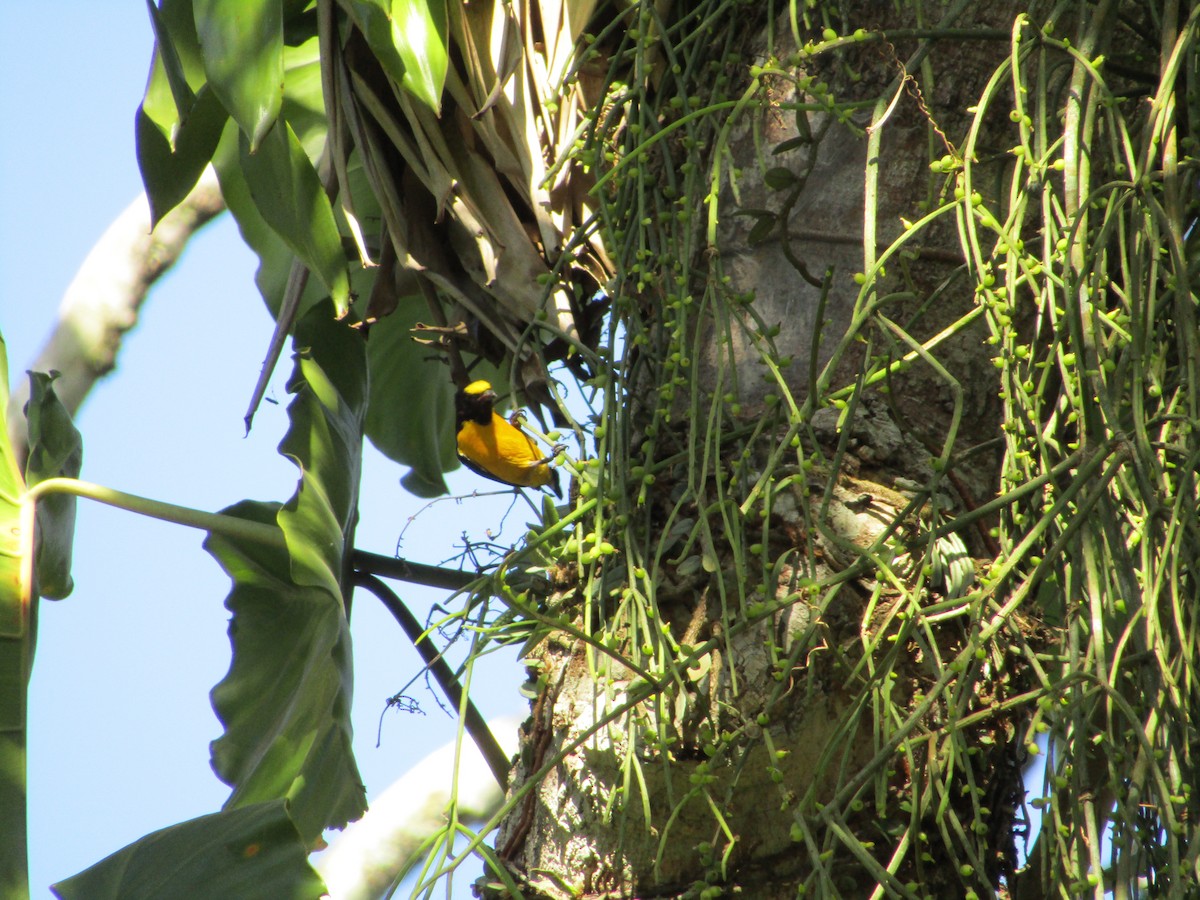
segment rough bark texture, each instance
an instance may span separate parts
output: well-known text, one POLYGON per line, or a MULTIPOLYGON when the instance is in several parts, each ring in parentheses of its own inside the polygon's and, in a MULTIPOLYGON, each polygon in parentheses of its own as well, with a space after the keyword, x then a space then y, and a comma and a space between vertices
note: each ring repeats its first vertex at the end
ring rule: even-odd
MULTIPOLYGON (((847 419, 829 407, 809 416, 801 447, 840 459, 838 472, 769 460, 789 421, 767 395, 775 391, 756 325, 747 314, 735 328, 719 317, 701 318, 693 398, 730 393, 737 404, 726 431, 760 424, 753 438, 721 445, 722 460, 686 500, 687 462, 657 473, 647 527, 652 534, 711 516, 708 526, 664 545, 655 608, 686 666, 653 682, 618 660, 638 651, 613 634, 610 655, 574 641, 547 639, 529 656, 540 687, 514 774, 515 805, 495 845, 532 896, 664 897, 738 890, 748 897, 789 896, 814 877, 848 897, 867 897, 891 862, 888 885, 919 884, 926 896, 961 896, 967 883, 984 896, 1013 868, 1013 807, 1021 793, 1022 726, 1017 715, 985 712, 1022 687, 1021 665, 999 648, 963 667, 969 676, 958 683, 945 666, 961 654, 979 613, 955 607, 956 590, 935 578, 922 588, 921 603, 947 610, 916 638, 896 638, 911 599, 899 586, 920 568, 905 562, 930 542, 929 499, 912 488, 934 482, 930 458, 940 454, 954 409, 955 387, 920 359, 888 384, 891 393, 865 393, 847 419), (969 826, 976 871, 948 870, 947 809, 969 826), (968 771, 941 769, 942 739, 966 743, 968 771), (914 784, 927 804, 932 783, 942 805, 913 808, 914 784), (892 554, 881 563, 861 552, 883 541, 892 554), (769 465, 769 511, 755 480, 769 465), (975 716, 976 725, 946 730, 947 723, 975 716)), ((877 41, 807 66, 841 102, 879 96, 890 82, 898 104, 882 126, 874 252, 863 250, 865 139, 821 110, 823 90, 800 95, 793 79, 768 79, 770 104, 743 115, 731 129, 729 147, 738 179, 723 182, 718 248, 731 295, 753 293, 752 312, 766 326, 779 325, 773 349, 794 358, 786 383, 799 401, 852 325, 875 353, 900 357, 911 349, 878 323, 864 323, 855 274, 897 237, 928 193, 931 134, 959 135, 984 81, 1005 54, 1016 3, 973 4, 968 26, 980 29, 981 39, 936 44, 924 80, 939 87, 931 98, 904 87, 899 78, 918 41, 877 41), (764 211, 788 224, 763 238, 764 211), (807 135, 817 139, 771 156, 772 150, 807 135), (802 128, 788 107, 808 103, 802 128), (819 306, 825 272, 830 272, 823 314, 819 306)), ((951 216, 906 257, 894 259, 874 290, 904 293, 877 308, 924 342, 973 308, 970 281, 950 279, 963 262, 951 216)), ((960 450, 984 444, 999 433, 996 387, 980 327, 961 329, 934 352, 962 386, 960 450)), ((969 509, 995 492, 996 456, 972 454, 941 484, 937 515, 969 509)), ((842 30, 914 27, 893 5, 868 3, 842 30)), ((819 389, 853 383, 865 360, 862 340, 847 347, 819 389)), ((679 403, 676 420, 678 447, 707 447, 712 436, 679 403)), ((556 597, 562 609, 613 608, 592 586, 556 597)), ((976 556, 986 552, 986 531, 963 534, 976 556)), ((617 566, 603 588, 617 595, 625 573, 617 566)), ((761 46, 745 49, 743 60, 765 59, 761 46)), ((852 119, 859 128, 871 123, 869 111, 852 119)), ((776 47, 775 57, 786 60, 795 48, 776 47)))
MULTIPOLYGON (((973 29, 980 37, 933 41, 926 56, 915 38, 868 42, 835 61, 820 58, 802 72, 830 85, 819 94, 798 92, 794 80, 769 80, 772 108, 739 121, 733 129, 731 147, 740 175, 735 186, 724 184, 719 239, 734 292, 754 291, 754 310, 766 324, 780 327, 775 344, 797 360, 788 373, 789 387, 800 397, 808 395, 809 349, 817 341, 817 371, 827 365, 839 341, 852 325, 861 288, 855 277, 905 231, 901 220, 917 221, 934 187, 929 163, 948 151, 945 140, 960 142, 985 82, 1009 50, 1007 35, 1021 3, 973 3, 967 20, 951 23, 973 29), (802 131, 788 108, 802 103, 820 107, 822 95, 844 103, 888 97, 896 101, 891 113, 873 127, 870 106, 852 117, 854 132, 831 112, 809 111, 802 131), (865 252, 864 219, 868 134, 874 127, 880 133, 874 218, 874 248, 865 252), (788 218, 786 239, 777 231, 766 242, 752 239, 757 217, 733 214, 740 210, 768 210, 788 218), (771 187, 763 171, 786 168, 799 178, 794 205, 784 205, 791 191, 771 187), (934 89, 929 96, 911 80, 900 81, 913 60, 927 60, 934 89), (799 263, 815 281, 831 275, 822 322, 816 321, 821 288, 800 275, 799 263), (777 152, 808 135, 812 141, 777 152)), ((947 216, 886 266, 887 276, 874 285, 877 295, 908 293, 882 305, 882 310, 919 340, 928 340, 973 308, 974 300, 969 281, 961 277, 964 259, 953 217, 947 216)), ((1000 408, 981 321, 939 345, 935 354, 965 389, 963 448, 995 438, 1000 408)), ((953 407, 949 384, 920 361, 890 383, 890 414, 901 427, 907 460, 924 458, 920 446, 941 447, 953 407)), ((744 414, 753 420, 763 413, 763 395, 773 389, 757 354, 711 341, 715 372, 728 352, 736 366, 744 414)), ((861 17, 845 29, 912 29, 911 9, 896 12, 889 4, 854 4, 861 17)), ((980 456, 962 469, 978 498, 994 490, 996 454, 980 456)), ((864 363, 864 343, 854 343, 830 375, 833 385, 852 384, 864 363)), ((875 341, 872 351, 900 356, 910 348, 895 346, 895 338, 868 325, 860 334, 875 341)), ((984 141, 994 155, 992 189, 1011 166, 1002 149, 984 141)), ((784 58, 795 47, 785 46, 775 53, 784 58)), ((928 469, 908 473, 927 477, 928 469)))

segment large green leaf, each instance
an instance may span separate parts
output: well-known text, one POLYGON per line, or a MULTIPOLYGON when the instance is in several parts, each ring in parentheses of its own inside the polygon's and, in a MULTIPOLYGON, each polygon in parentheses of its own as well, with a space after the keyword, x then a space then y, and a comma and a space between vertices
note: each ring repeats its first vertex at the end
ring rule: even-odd
POLYGON ((27 890, 26 813, 26 732, 27 692, 35 635, 37 591, 52 597, 64 597, 71 590, 70 563, 76 499, 63 495, 46 496, 37 504, 35 532, 37 540, 30 573, 21 541, 29 525, 21 518, 25 488, 55 476, 77 477, 82 454, 80 437, 52 388, 53 375, 31 373, 31 396, 26 408, 29 450, 24 479, 20 472, 15 451, 10 442, 7 415, 9 399, 6 350, 0 339, 0 835, 0 896, 23 896, 27 890))
MULTIPOLYGON (((259 266, 256 276, 256 283, 272 315, 278 315, 289 272, 295 255, 279 235, 267 224, 256 206, 241 168, 239 151, 240 131, 232 121, 227 121, 224 132, 213 159, 225 203, 238 225, 242 238, 259 258, 259 266)), ((315 279, 311 279, 302 310, 307 308, 321 296, 318 292, 320 285, 315 279)))
POLYGON ((224 513, 280 526, 287 550, 255 545, 213 534, 205 545, 235 582, 226 603, 233 615, 230 630, 234 658, 228 675, 212 692, 213 705, 227 731, 212 746, 213 769, 234 789, 226 808, 236 808, 276 798, 288 798, 291 815, 306 842, 314 842, 326 827, 340 827, 365 810, 365 796, 351 748, 350 708, 352 685, 350 638, 342 600, 342 575, 356 508, 366 387, 366 361, 360 335, 334 319, 330 303, 315 306, 297 325, 295 373, 289 386, 297 395, 289 408, 291 427, 280 448, 301 470, 298 491, 285 506, 244 501, 224 513))
POLYGON ((252 151, 256 151, 278 117, 283 98, 284 78, 283 49, 283 10, 281 0, 193 0, 196 31, 203 53, 205 70, 210 84, 228 111, 247 137, 252 151))
POLYGON ((284 50, 285 78, 285 88, 282 115, 297 135, 310 159, 317 159, 324 150, 328 127, 322 78, 319 40, 315 35, 295 46, 286 46, 284 50))
MULTIPOLYGON (((7 418, 10 395, 7 374, 7 357, 5 341, 0 336, 0 426, 0 491, 0 600, 0 638, 23 637, 25 616, 21 607, 20 585, 21 577, 20 522, 21 500, 25 486, 20 464, 10 440, 7 418)), ((6 730, 17 721, 5 715, 0 721, 0 727, 6 730)), ((0 697, 0 703, 8 699, 9 695, 6 690, 0 697)), ((7 712, 8 706, 0 704, 0 711, 7 712)))
POLYGON ((303 476, 297 493, 278 517, 293 558, 293 576, 298 584, 322 587, 341 597, 343 574, 343 552, 352 535, 361 471, 362 444, 368 393, 368 375, 365 343, 361 332, 334 320, 331 305, 323 302, 296 323, 296 366, 287 388, 297 396, 289 408, 292 425, 279 446, 279 452, 294 460, 303 476), (304 497, 308 488, 320 492, 315 496, 304 497))
POLYGON ((26 711, 28 676, 32 647, 30 628, 30 598, 23 596, 20 511, 24 484, 14 450, 10 442, 7 421, 9 394, 6 347, 0 337, 0 834, 6 836, 0 842, 0 897, 27 897, 28 883, 26 832, 26 711))
POLYGON ((437 114, 439 110, 448 62, 447 14, 445 0, 351 0, 347 6, 358 27, 365 35, 372 50, 391 78, 437 114))
POLYGON ((349 284, 345 255, 331 204, 307 154, 292 128, 282 120, 264 139, 255 153, 243 138, 240 142, 241 165, 250 194, 261 216, 320 280, 333 298, 340 316, 349 306, 349 284))
POLYGON ((453 387, 443 366, 429 364, 427 351, 412 340, 411 329, 427 308, 414 297, 400 298, 400 304, 392 314, 372 325, 368 347, 371 380, 371 399, 366 420, 367 434, 378 449, 390 458, 412 468, 403 478, 405 488, 420 497, 431 497, 447 493, 442 473, 458 466, 454 438, 453 387))
MULTIPOLYGON (((240 132, 234 123, 228 121, 213 158, 226 204, 237 222, 243 238, 261 259, 255 282, 273 315, 278 313, 295 253, 263 217, 255 202, 241 167, 240 132)), ((324 144, 327 124, 323 114, 318 56, 314 41, 306 41, 301 47, 285 47, 285 86, 284 115, 306 150, 315 155, 324 144)), ((319 280, 310 278, 300 309, 305 310, 324 295, 319 280)))
POLYGON ((152 0, 146 0, 155 37, 155 51, 144 97, 140 109, 169 145, 174 148, 179 129, 190 115, 196 99, 196 92, 205 84, 206 78, 198 39, 196 34, 191 0, 163 0, 160 8, 152 0))
POLYGON ((405 69, 401 85, 436 114, 440 113, 440 104, 448 63, 447 13, 445 0, 392 0, 392 36, 405 69))
POLYGON ((205 816, 157 831, 120 850, 77 875, 52 887, 61 900, 157 900, 170 897, 231 898, 267 897, 294 900, 322 897, 326 887, 307 861, 307 848, 286 810, 286 801, 276 800, 205 816))
MULTIPOLYGON (((26 485, 32 487, 49 478, 64 477, 77 478, 82 464, 82 441, 69 413, 56 396, 52 386, 57 374, 30 372, 30 399, 26 407, 29 441, 29 449, 25 475, 26 485)), ((39 499, 36 509, 37 539, 35 549, 35 589, 40 596, 55 599, 66 597, 72 591, 71 562, 77 499, 70 494, 52 494, 39 499)))
POLYGON ((211 89, 206 85, 200 92, 189 116, 179 129, 173 146, 140 107, 136 116, 135 131, 138 163, 150 207, 152 227, 185 198, 196 184, 218 145, 228 114, 211 89))
POLYGON ((149 0, 147 4, 156 40, 154 57, 144 97, 135 117, 135 131, 138 162, 151 210, 152 224, 156 223, 184 198, 196 183, 213 153, 228 114, 217 95, 207 84, 199 42, 196 33, 191 0, 164 0, 161 8, 149 0))

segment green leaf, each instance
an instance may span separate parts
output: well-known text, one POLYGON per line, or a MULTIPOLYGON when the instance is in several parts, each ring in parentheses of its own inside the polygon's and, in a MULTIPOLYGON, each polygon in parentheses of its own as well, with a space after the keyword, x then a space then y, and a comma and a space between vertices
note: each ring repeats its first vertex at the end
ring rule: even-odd
MULTIPOLYGON (((256 283, 273 315, 278 313, 295 254, 258 211, 241 168, 240 132, 235 123, 228 121, 213 158, 227 207, 237 222, 243 238, 259 257, 260 263, 256 283)), ((315 41, 306 41, 301 47, 285 47, 286 85, 284 115, 303 145, 315 154, 324 143, 327 125, 321 105, 319 59, 315 41)), ((310 279, 300 307, 301 313, 324 296, 319 279, 310 279)))
POLYGON ((806 134, 788 139, 775 146, 772 150, 772 155, 779 155, 806 146, 810 145, 814 142, 811 134, 806 134))
MULTIPOLYGON (((179 54, 176 49, 167 21, 152 0, 146 1, 155 37, 155 53, 150 82, 147 88, 147 98, 158 84, 160 76, 165 83, 175 115, 174 125, 193 104, 195 96, 189 83, 179 54)), ((150 102, 151 114, 146 117, 156 123, 161 120, 154 115, 156 103, 150 102)), ((173 141, 173 128, 163 135, 169 141, 173 141)), ((163 111, 168 112, 163 102, 163 111)))
POLYGON ((314 842, 326 827, 341 827, 365 810, 365 796, 351 747, 350 711, 352 687, 350 639, 343 603, 342 576, 356 510, 367 377, 361 335, 334 319, 330 303, 316 305, 297 325, 296 369, 289 386, 297 394, 289 408, 291 426, 279 449, 301 469, 297 492, 285 506, 246 501, 224 513, 280 526, 288 549, 265 547, 211 534, 205 545, 235 582, 226 603, 233 615, 229 626, 234 658, 228 675, 212 691, 212 702, 226 733, 211 746, 214 771, 234 789, 226 805, 227 810, 278 798, 289 799, 291 815, 306 843, 314 842))
POLYGON ((795 185, 799 179, 793 171, 785 167, 773 167, 764 174, 764 182, 768 188, 774 191, 781 191, 789 188, 795 185))
POLYGON ((284 46, 285 88, 282 116, 297 135, 310 159, 317 159, 324 150, 328 126, 324 103, 324 89, 322 80, 319 39, 315 36, 296 46, 284 46))
POLYGON ((198 39, 196 34, 191 0, 163 0, 161 8, 154 6, 153 0, 147 0, 156 41, 155 52, 141 109, 170 146, 174 147, 179 129, 189 116, 195 102, 195 93, 205 84, 206 78, 198 39))
MULTIPOLYGON (((58 399, 51 385, 58 373, 30 372, 31 394, 26 409, 29 439, 29 451, 25 472, 26 483, 30 488, 49 478, 61 477, 77 478, 82 464, 82 442, 68 412, 58 399)), ((38 595, 52 599, 63 599, 74 587, 70 572, 77 500, 72 494, 52 494, 39 499, 36 510, 35 585, 38 595)))
POLYGON ((747 242, 753 246, 760 244, 775 233, 777 227, 778 217, 772 213, 767 213, 758 217, 747 238, 747 242))
MULTIPOLYGON (((295 255, 285 242, 265 221, 255 204, 240 164, 240 132, 235 123, 228 121, 213 159, 225 204, 238 225, 242 238, 258 257, 260 262, 255 282, 273 316, 278 314, 291 265, 295 255)), ((310 279, 306 301, 300 309, 306 309, 321 297, 317 292, 320 283, 314 279, 310 279)))
POLYGON ((256 151, 278 117, 282 103, 284 83, 283 50, 283 12, 281 0, 193 0, 196 31, 203 54, 205 70, 210 84, 225 107, 247 137, 252 151, 256 151))
POLYGON ((167 897, 225 897, 320 898, 326 887, 308 863, 306 846, 289 816, 286 801, 278 800, 204 816, 157 831, 122 849, 75 876, 53 886, 54 893, 63 900, 148 900, 167 897))
POLYGON ((0 338, 0 831, 5 837, 0 843, 0 897, 28 897, 28 878, 26 832, 26 711, 29 668, 32 655, 32 634, 30 624, 30 598, 23 597, 20 512, 24 483, 9 435, 7 416, 9 401, 6 346, 0 338))
MULTIPOLYGON (((7 418, 10 396, 7 374, 7 355, 5 342, 0 337, 0 423, 3 427, 0 431, 0 598, 4 599, 0 611, 0 637, 22 636, 24 616, 20 609, 20 520, 21 500, 25 487, 20 465, 10 439, 7 418)), ((0 726, 8 727, 9 719, 0 720, 0 726)))
POLYGON ((151 211, 152 227, 184 199, 196 184, 216 149, 228 115, 212 90, 207 86, 202 88, 191 114, 179 129, 173 147, 141 107, 137 113, 135 129, 138 162, 151 211))
POLYGON ((342 548, 351 540, 361 472, 361 461, 368 378, 365 343, 361 332, 335 320, 330 304, 319 304, 297 322, 295 342, 296 367, 287 388, 297 396, 289 408, 292 425, 279 446, 279 452, 295 461, 303 476, 297 493, 278 518, 293 556, 293 575, 298 584, 323 587, 341 598, 343 571, 342 548), (305 502, 304 492, 309 486, 320 493, 305 502))
POLYGON ((196 183, 215 150, 228 114, 217 95, 207 84, 191 0, 164 0, 161 9, 148 0, 156 41, 156 49, 144 98, 134 122, 139 166, 155 224, 184 198, 196 183))
POLYGON ((448 62, 447 13, 445 0, 352 0, 349 7, 351 14, 389 76, 436 114, 440 112, 440 101, 445 81, 448 62))
POLYGON ((406 489, 420 497, 434 497, 448 492, 441 473, 457 467, 454 433, 453 387, 443 367, 428 365, 425 348, 413 342, 410 330, 428 308, 414 298, 400 298, 400 305, 393 313, 371 326, 368 353, 370 369, 371 399, 366 418, 367 435, 378 449, 391 459, 412 467, 402 481, 406 489))
MULTIPOLYGON (((429 350, 412 340, 412 329, 421 319, 426 307, 415 297, 400 297, 398 307, 388 316, 372 324, 367 348, 371 388, 366 420, 366 435, 385 456, 412 468, 400 481, 407 491, 419 497, 436 497, 448 491, 442 474, 459 466, 455 442, 454 388, 444 367, 429 365, 429 350)), ((503 395, 509 390, 506 372, 481 361, 472 371, 473 377, 486 379, 503 395)))
POLYGON ((448 62, 447 17, 445 0, 392 0, 393 32, 397 50, 405 67, 405 75, 400 84, 436 114, 440 113, 440 101, 445 81, 448 62))
POLYGON ((334 300, 339 316, 344 315, 349 305, 349 283, 345 256, 331 204, 310 161, 296 135, 286 122, 281 121, 266 137, 253 154, 244 138, 239 143, 242 170, 255 205, 265 221, 322 282, 334 300))

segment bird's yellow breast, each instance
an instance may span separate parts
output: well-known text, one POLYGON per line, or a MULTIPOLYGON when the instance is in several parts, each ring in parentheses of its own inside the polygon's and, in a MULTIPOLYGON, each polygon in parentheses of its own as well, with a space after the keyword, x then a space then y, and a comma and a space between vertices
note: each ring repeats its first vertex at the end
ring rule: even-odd
POLYGON ((457 435, 457 448, 460 459, 469 467, 480 474, 510 484, 525 487, 543 487, 555 481, 553 471, 543 458, 532 438, 493 411, 490 422, 484 425, 468 419, 462 423, 457 435))

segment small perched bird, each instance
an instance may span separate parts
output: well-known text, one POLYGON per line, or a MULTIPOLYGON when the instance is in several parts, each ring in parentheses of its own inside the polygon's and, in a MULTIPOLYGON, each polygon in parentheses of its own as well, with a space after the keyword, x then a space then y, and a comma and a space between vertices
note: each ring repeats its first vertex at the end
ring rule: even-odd
POLYGON ((555 456, 543 457, 533 439, 521 429, 495 412, 494 407, 497 396, 488 381, 478 380, 457 391, 455 401, 458 457, 464 465, 478 474, 502 483, 519 487, 550 487, 556 496, 562 498, 557 471, 548 464, 555 456))

